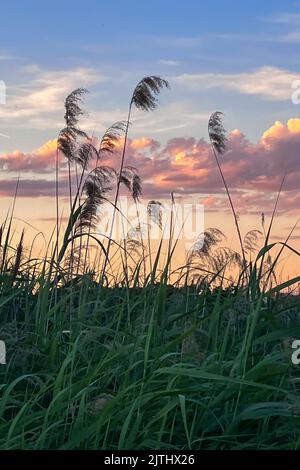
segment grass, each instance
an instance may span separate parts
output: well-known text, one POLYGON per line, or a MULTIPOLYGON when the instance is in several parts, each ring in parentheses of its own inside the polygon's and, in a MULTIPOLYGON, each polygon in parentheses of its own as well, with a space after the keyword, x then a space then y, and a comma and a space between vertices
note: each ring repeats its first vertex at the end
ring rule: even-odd
POLYGON ((291 350, 284 340, 300 334, 300 325, 298 316, 299 300, 283 295, 274 300, 269 294, 251 303, 241 291, 209 290, 201 293, 189 286, 177 289, 162 282, 142 289, 100 288, 84 275, 77 284, 59 289, 55 302, 51 286, 42 277, 34 280, 19 279, 14 287, 6 289, 2 281, 0 336, 6 341, 8 364, 1 367, 0 449, 254 449, 298 449, 300 445, 300 397, 298 367, 291 364, 291 350))
MULTIPOLYGON (((142 254, 136 258, 129 253, 129 241, 117 245, 120 258, 116 274, 110 239, 106 245, 97 238, 92 229, 97 207, 102 201, 103 193, 98 188, 114 171, 99 174, 98 164, 101 148, 97 154, 96 171, 83 183, 91 150, 81 152, 82 175, 74 196, 70 191, 70 216, 65 232, 60 236, 57 222, 55 243, 43 259, 34 259, 31 250, 25 259, 23 233, 17 246, 13 247, 13 210, 0 228, 1 261, 0 284, 0 339, 6 342, 8 364, 0 366, 0 449, 103 449, 107 450, 126 449, 202 450, 207 449, 300 449, 300 380, 297 367, 291 363, 292 340, 300 336, 299 297, 290 292, 300 281, 299 277, 280 283, 275 278, 276 265, 284 248, 300 255, 284 241, 274 261, 270 258, 276 245, 269 243, 270 229, 261 250, 256 250, 257 235, 254 230, 242 239, 236 215, 235 219, 244 256, 221 247, 222 233, 214 228, 206 231, 202 248, 189 255, 187 262, 178 272, 178 282, 172 278, 175 247, 171 227, 167 256, 163 262, 161 243, 153 256, 149 234, 147 247, 141 239, 137 245, 142 254), (91 242, 97 243, 98 254, 92 269, 86 258, 91 242), (238 271, 234 281, 227 278, 228 268, 233 264, 238 271)), ((61 133, 60 151, 70 156, 80 132, 69 115, 67 126, 61 133)), ((117 175, 117 195, 122 182, 134 195, 141 193, 136 171, 127 168, 127 173, 117 175)), ((137 95, 146 110, 150 84, 157 92, 152 76, 144 95, 137 95)), ((126 141, 122 153, 122 171, 125 158, 126 141)), ((151 201, 151 205, 160 208, 158 201, 151 201)), ((110 146, 116 141, 115 131, 110 146)), ((73 108, 79 103, 71 100, 73 108)))

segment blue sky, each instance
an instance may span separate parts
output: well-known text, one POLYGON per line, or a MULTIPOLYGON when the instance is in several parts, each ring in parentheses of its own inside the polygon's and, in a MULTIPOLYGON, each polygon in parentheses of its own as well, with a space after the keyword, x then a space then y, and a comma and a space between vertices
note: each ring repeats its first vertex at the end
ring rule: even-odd
POLYGON ((170 0, 146 2, 133 0, 108 2, 99 0, 38 2, 34 0, 20 1, 12 0, 1 4, 2 21, 0 35, 0 79, 5 81, 7 88, 7 105, 0 108, 0 132, 9 137, 0 137, 1 152, 16 150, 29 151, 55 136, 62 122, 63 111, 62 104, 64 95, 73 88, 84 86, 90 90, 87 106, 91 112, 85 124, 92 132, 101 133, 113 120, 124 119, 131 91, 140 78, 149 74, 161 75, 169 79, 172 90, 162 95, 160 109, 153 115, 134 114, 133 136, 147 135, 164 142, 172 137, 181 136, 205 137, 207 118, 212 111, 221 110, 226 114, 226 124, 229 130, 239 127, 251 141, 257 141, 263 132, 277 120, 285 121, 299 115, 299 108, 290 101, 291 80, 298 78, 299 70, 300 18, 300 2, 219 0, 208 2, 192 0, 182 1, 170 0), (262 83, 264 90, 257 91, 262 83))

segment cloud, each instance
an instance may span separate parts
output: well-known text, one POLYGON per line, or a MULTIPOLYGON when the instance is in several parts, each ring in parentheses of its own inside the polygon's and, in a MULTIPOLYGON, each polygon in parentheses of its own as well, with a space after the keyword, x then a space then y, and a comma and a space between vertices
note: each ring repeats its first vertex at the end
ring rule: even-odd
MULTIPOLYGON (((251 143, 238 128, 229 133, 226 152, 219 159, 238 212, 268 212, 273 208, 279 187, 286 171, 286 177, 280 203, 280 211, 292 213, 300 210, 300 160, 299 156, 300 144, 300 118, 293 118, 284 123, 277 121, 264 132, 257 143, 251 143)), ((178 196, 195 198, 204 202, 208 210, 229 210, 226 195, 209 143, 205 140, 192 137, 179 137, 171 139, 164 145, 149 137, 144 136, 138 139, 127 139, 126 163, 137 168, 143 180, 143 194, 145 198, 169 198, 172 192, 178 196)), ((52 140, 31 153, 15 152, 11 154, 0 155, 0 165, 3 170, 13 172, 39 175, 45 173, 53 174, 55 161, 56 141, 52 140)), ((43 186, 43 179, 25 177, 24 195, 35 193, 38 196, 53 195, 53 186, 48 182, 43 186), (30 180, 33 184, 30 191, 30 180)), ((106 157, 101 163, 118 169, 120 161, 120 152, 106 157)), ((66 186, 66 171, 61 171, 62 191, 66 186)), ((7 183, 2 194, 13 191, 13 186, 7 183)))
POLYGON ((213 39, 218 39, 224 41, 238 42, 259 43, 298 43, 300 40, 300 33, 298 29, 294 31, 290 31, 284 34, 273 34, 262 32, 258 32, 255 35, 247 33, 211 33, 209 36, 213 39))
POLYGON ((173 66, 177 66, 181 65, 181 62, 180 62, 176 60, 168 60, 163 59, 159 60, 159 62, 160 64, 173 67, 173 66))
MULTIPOLYGON (((18 190, 18 198, 37 197, 55 197, 55 185, 54 181, 50 181, 45 179, 21 179, 19 183, 18 190)), ((17 179, 0 179, 0 197, 13 197, 17 183, 17 179)), ((67 191, 64 192, 67 194, 67 191)))
POLYGON ((148 148, 152 151, 157 149, 160 145, 159 142, 158 142, 153 139, 143 137, 139 139, 133 139, 130 144, 130 147, 135 150, 148 148))
POLYGON ((135 133, 144 135, 146 128, 148 133, 160 134, 181 129, 189 128, 193 125, 198 128, 200 123, 207 122, 210 116, 210 112, 200 112, 192 108, 194 103, 182 101, 178 101, 160 107, 153 113, 142 113, 138 111, 134 112, 132 120, 134 127, 135 133))
POLYGON ((0 168, 5 171, 10 172, 15 172, 20 173, 24 172, 43 173, 49 173, 53 172, 55 165, 56 147, 57 143, 56 138, 47 142, 37 149, 31 152, 25 153, 18 150, 14 152, 2 154, 0 156, 0 168))
MULTIPOLYGON (((239 211, 268 212, 273 208, 279 187, 285 172, 287 172, 283 195, 280 204, 280 210, 290 212, 300 208, 300 161, 299 157, 300 143, 300 119, 294 118, 285 123, 277 121, 264 132, 257 143, 251 143, 241 131, 236 129, 229 133, 226 153, 220 158, 223 171, 239 211)), ((165 146, 156 145, 153 149, 142 146, 136 146, 133 141, 129 141, 127 156, 127 161, 138 169, 144 181, 143 192, 145 197, 170 198, 171 191, 180 196, 187 196, 200 197, 210 209, 219 210, 228 210, 228 204, 221 179, 211 152, 209 144, 203 139, 197 140, 193 137, 185 138, 170 139, 165 146)), ((112 165, 114 160, 108 160, 108 164, 112 165)), ((143 138, 142 142, 147 142, 147 138, 143 138)))
POLYGON ((11 123, 15 126, 16 125, 40 127, 44 128, 48 126, 57 127, 60 125, 57 121, 57 112, 61 113, 62 108, 65 97, 75 88, 83 87, 84 88, 105 80, 105 78, 92 69, 88 68, 78 68, 71 70, 45 71, 34 65, 23 67, 23 73, 31 76, 25 85, 19 85, 11 88, 7 86, 7 95, 6 106, 0 106, 0 118, 2 123, 6 124, 11 123))
POLYGON ((291 100, 291 89, 293 81, 300 79, 300 74, 298 73, 270 66, 265 66, 252 72, 236 74, 209 73, 195 74, 183 74, 173 78, 177 83, 190 90, 200 90, 218 87, 244 94, 260 96, 265 99, 277 101, 287 100, 291 100))
POLYGON ((0 52, 0 61, 4 62, 5 61, 9 61, 24 60, 24 58, 7 53, 3 52, 0 52))
POLYGON ((150 39, 153 44, 154 42, 160 45, 161 46, 166 46, 171 47, 176 49, 180 48, 185 49, 191 49, 197 47, 199 47, 204 41, 204 36, 154 36, 150 39))
MULTIPOLYGON (((64 104, 65 97, 74 89, 80 87, 88 88, 108 81, 108 77, 103 75, 93 68, 78 68, 67 70, 58 70, 50 71, 44 70, 35 64, 24 65, 20 70, 24 83, 13 86, 8 83, 7 90, 6 106, 0 106, 0 117, 1 127, 8 135, 11 127, 15 135, 17 129, 23 128, 51 132, 55 129, 59 129, 63 126, 64 104)), ((195 113, 189 103, 179 101, 160 106, 156 111, 155 115, 134 110, 131 120, 134 124, 136 135, 140 136, 143 132, 146 124, 149 133, 167 133, 173 130, 181 129, 189 125, 191 121, 207 119, 207 113, 195 113)), ((80 124, 83 130, 89 131, 93 130, 97 133, 103 132, 115 122, 127 118, 127 100, 120 105, 115 101, 103 99, 100 111, 94 99, 105 93, 98 88, 91 96, 93 102, 88 114, 84 116, 80 124)), ((110 86, 122 83, 122 89, 128 77, 119 76, 110 81, 110 86)), ((160 97, 161 102, 165 97, 160 97)))
POLYGON ((266 20, 274 23, 285 24, 297 24, 298 26, 300 19, 300 13, 290 13, 285 12, 281 13, 278 13, 271 16, 266 19, 266 20))
POLYGON ((281 37, 281 42, 286 43, 296 43, 296 44, 300 42, 300 31, 292 31, 281 37))

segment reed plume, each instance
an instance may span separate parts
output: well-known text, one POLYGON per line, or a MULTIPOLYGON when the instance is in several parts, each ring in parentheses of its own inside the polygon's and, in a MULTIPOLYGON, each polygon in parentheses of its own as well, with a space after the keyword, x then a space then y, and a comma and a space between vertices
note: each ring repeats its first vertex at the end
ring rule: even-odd
POLYGON ((93 148, 93 152, 96 156, 96 162, 94 168, 88 175, 83 186, 83 192, 85 193, 86 197, 76 228, 76 231, 88 228, 88 236, 85 249, 84 266, 86 266, 91 230, 96 228, 98 218, 98 211, 100 206, 107 201, 106 195, 111 189, 111 183, 113 178, 116 177, 116 171, 112 168, 108 166, 98 166, 101 159, 107 155, 115 153, 118 149, 121 136, 125 128, 125 123, 122 121, 118 121, 108 128, 101 139, 98 149, 93 148))
MULTIPOLYGON (((128 113, 126 122, 123 148, 118 176, 116 191, 114 202, 114 208, 108 245, 107 250, 107 254, 109 255, 111 244, 111 239, 115 218, 117 204, 119 196, 120 188, 123 178, 124 173, 123 172, 125 157, 128 134, 132 110, 135 107, 140 110, 145 111, 152 111, 158 106, 158 96, 163 88, 169 88, 169 84, 168 81, 158 76, 146 76, 137 85, 134 90, 129 104, 128 113)), ((105 272, 107 261, 104 262, 103 273, 105 272)))
POLYGON ((224 114, 220 112, 214 112, 210 117, 208 124, 208 132, 212 150, 224 185, 229 201, 236 227, 240 245, 245 269, 247 265, 245 253, 242 238, 238 221, 238 217, 236 213, 226 180, 223 173, 219 160, 219 156, 223 155, 226 149, 226 143, 227 139, 226 132, 223 125, 221 117, 224 114))
POLYGON ((83 97, 87 92, 87 90, 83 88, 78 88, 71 92, 66 98, 64 103, 65 107, 65 112, 64 117, 65 123, 65 127, 60 131, 57 142, 56 161, 56 248, 57 262, 59 254, 58 250, 59 238, 59 152, 61 151, 66 158, 68 163, 69 191, 70 210, 72 215, 72 195, 71 172, 71 162, 75 160, 76 146, 76 141, 78 137, 87 137, 84 131, 83 131, 78 127, 79 119, 85 113, 81 107, 83 97))

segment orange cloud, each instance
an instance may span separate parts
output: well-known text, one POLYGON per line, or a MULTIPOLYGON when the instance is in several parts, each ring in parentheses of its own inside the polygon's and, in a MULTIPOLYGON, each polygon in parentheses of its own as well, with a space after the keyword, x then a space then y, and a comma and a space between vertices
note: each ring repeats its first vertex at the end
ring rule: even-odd
POLYGON ((143 149, 149 147, 150 147, 153 149, 157 147, 157 143, 159 145, 157 142, 150 138, 144 137, 141 138, 132 140, 130 145, 132 149, 136 150, 139 149, 143 149))
POLYGON ((55 151, 56 153, 57 145, 57 139, 53 139, 48 141, 36 150, 36 155, 43 157, 48 157, 52 158, 54 153, 55 151))
POLYGON ((276 121, 273 126, 272 126, 267 130, 263 133, 262 140, 263 141, 270 139, 281 139, 286 138, 293 134, 299 134, 300 132, 300 119, 298 118, 293 118, 288 120, 287 124, 283 124, 279 121, 276 121))

